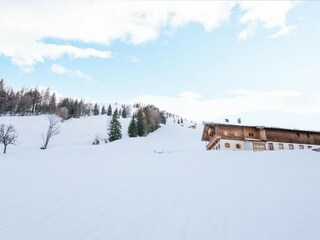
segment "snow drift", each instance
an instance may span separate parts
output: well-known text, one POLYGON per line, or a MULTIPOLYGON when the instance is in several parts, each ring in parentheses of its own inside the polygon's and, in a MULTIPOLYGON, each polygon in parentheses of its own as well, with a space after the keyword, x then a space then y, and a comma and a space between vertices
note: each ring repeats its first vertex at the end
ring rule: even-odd
POLYGON ((103 135, 106 130, 105 117, 100 116, 76 119, 63 123, 61 134, 52 139, 52 143, 47 150, 40 150, 41 140, 41 129, 46 127, 44 117, 22 117, 4 118, 0 120, 14 123, 20 132, 19 145, 8 148, 8 155, 0 155, 0 239, 9 240, 59 240, 138 239, 158 240, 217 239, 313 239, 318 240, 320 236, 320 153, 305 150, 299 151, 255 152, 205 151, 205 144, 200 139, 202 129, 189 129, 170 122, 145 138, 127 138, 107 144, 95 146, 91 145, 91 138, 98 133, 103 135))

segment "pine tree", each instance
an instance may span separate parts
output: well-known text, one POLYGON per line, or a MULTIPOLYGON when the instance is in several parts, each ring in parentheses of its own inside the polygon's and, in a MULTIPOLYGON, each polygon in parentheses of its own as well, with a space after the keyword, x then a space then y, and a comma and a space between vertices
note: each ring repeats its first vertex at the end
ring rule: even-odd
POLYGON ((0 114, 6 113, 5 112, 5 110, 7 102, 7 96, 4 84, 4 80, 2 78, 0 81, 0 114))
POLYGON ((180 124, 180 120, 178 118, 177 123, 178 124, 180 124))
POLYGON ((125 106, 124 107, 122 111, 122 118, 127 118, 127 110, 125 106))
POLYGON ((103 105, 101 112, 102 115, 108 114, 107 113, 105 106, 103 105))
POLYGON ((4 91, 5 90, 4 85, 4 81, 2 78, 0 81, 0 91, 4 91))
POLYGON ((79 103, 79 111, 80 115, 78 116, 84 116, 85 110, 85 105, 82 99, 81 99, 79 103))
POLYGON ((112 114, 112 108, 110 104, 109 104, 107 112, 107 116, 111 116, 112 114))
POLYGON ((78 100, 76 100, 74 104, 74 116, 75 118, 79 118, 81 115, 81 100, 79 103, 78 100))
POLYGON ((183 118, 181 118, 180 123, 183 124, 183 118))
POLYGON ((49 113, 51 114, 55 113, 57 109, 56 102, 56 98, 55 93, 52 93, 51 98, 50 96, 49 107, 49 113))
POLYGON ((108 130, 109 130, 108 137, 109 135, 109 141, 111 142, 122 138, 121 129, 121 124, 119 120, 119 117, 118 110, 116 109, 113 114, 112 117, 111 122, 110 122, 108 130))
POLYGON ((128 130, 128 136, 131 137, 137 137, 138 135, 138 130, 136 121, 134 116, 133 116, 129 125, 128 130))
POLYGON ((31 89, 28 93, 28 94, 31 98, 32 104, 31 112, 32 114, 36 114, 39 113, 39 106, 41 105, 42 97, 40 93, 37 88, 32 89, 34 90, 31 89))
POLYGON ((166 117, 166 113, 163 111, 161 111, 160 114, 160 123, 165 124, 166 124, 166 119, 167 121, 166 117))
POLYGON ((141 108, 140 110, 139 108, 137 115, 137 126, 138 136, 145 136, 146 134, 146 128, 144 120, 145 116, 144 118, 144 113, 141 108))
POLYGON ((10 93, 8 90, 7 95, 7 109, 4 111, 11 114, 9 115, 14 115, 16 111, 17 101, 16 96, 13 90, 11 88, 10 93))
POLYGON ((93 113, 95 116, 99 115, 100 111, 98 106, 97 103, 94 105, 93 113))
POLYGON ((47 114, 49 112, 49 108, 50 94, 50 90, 48 87, 44 92, 44 89, 41 93, 42 97, 41 110, 41 114, 47 114))

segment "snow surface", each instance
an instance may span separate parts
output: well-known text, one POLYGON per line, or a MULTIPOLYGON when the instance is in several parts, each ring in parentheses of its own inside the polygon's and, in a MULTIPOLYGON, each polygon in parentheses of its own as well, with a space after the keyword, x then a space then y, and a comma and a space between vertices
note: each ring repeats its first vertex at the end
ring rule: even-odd
MULTIPOLYGON (((61 134, 52 139, 47 150, 39 150, 42 143, 41 134, 46 128, 46 120, 44 116, 36 117, 1 117, 0 122, 13 123, 19 131, 19 145, 9 146, 7 155, 0 155, 0 240, 7 240, 97 240, 104 239, 147 240, 230 239, 291 239, 320 239, 320 153, 306 150, 266 152, 205 151, 205 143, 200 141, 202 130, 201 125, 196 129, 188 129, 189 122, 183 127, 170 122, 145 138, 126 138, 111 143, 94 146, 91 143, 96 134, 106 135, 107 116, 100 116, 69 120, 63 123, 61 134)), ((124 135, 129 119, 122 119, 124 135)))

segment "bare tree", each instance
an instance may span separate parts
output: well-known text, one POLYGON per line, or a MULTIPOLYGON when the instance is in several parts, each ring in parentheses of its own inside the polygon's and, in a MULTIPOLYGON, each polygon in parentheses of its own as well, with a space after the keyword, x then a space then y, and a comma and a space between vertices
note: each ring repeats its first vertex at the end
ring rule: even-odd
POLYGON ((50 139, 54 136, 60 133, 60 118, 58 116, 54 115, 50 115, 46 117, 49 122, 49 124, 47 132, 44 138, 44 143, 41 149, 46 149, 50 139))
POLYGON ((13 144, 15 143, 18 136, 14 127, 12 124, 7 125, 3 124, 1 124, 0 127, 0 143, 4 145, 4 149, 3 154, 7 153, 6 152, 7 147, 9 144, 13 144))

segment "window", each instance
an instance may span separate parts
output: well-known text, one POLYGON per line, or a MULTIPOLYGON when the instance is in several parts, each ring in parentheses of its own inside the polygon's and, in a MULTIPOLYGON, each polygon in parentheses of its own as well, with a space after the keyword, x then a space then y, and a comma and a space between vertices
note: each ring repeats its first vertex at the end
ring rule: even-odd
POLYGON ((307 132, 307 137, 310 138, 310 134, 308 133, 307 132))
POLYGON ((240 133, 239 132, 235 132, 235 136, 239 137, 240 135, 240 133))
POLYGON ((241 144, 236 144, 236 148, 239 149, 241 149, 241 144))
POLYGON ((304 149, 304 146, 303 145, 299 145, 299 149, 304 149))
POLYGON ((297 137, 300 137, 300 133, 296 133, 297 137))
POLYGON ((253 143, 253 150, 256 151, 261 151, 266 150, 266 147, 264 143, 253 143))
POLYGON ((308 146, 308 149, 312 149, 312 146, 308 146))
POLYGON ((230 148, 230 143, 225 143, 225 148, 230 148))
POLYGON ((268 146, 269 150, 274 150, 274 146, 273 143, 268 143, 268 146))
POLYGON ((214 133, 214 132, 213 128, 209 128, 208 132, 211 137, 214 133))
POLYGON ((284 149, 284 145, 281 143, 278 144, 279 149, 284 149))
POLYGON ((253 137, 255 135, 253 133, 249 133, 249 137, 253 137))
POLYGON ((228 134, 228 132, 226 131, 224 131, 224 135, 227 136, 228 134))
POLYGON ((294 149, 294 145, 293 144, 289 144, 289 149, 292 150, 294 149))

